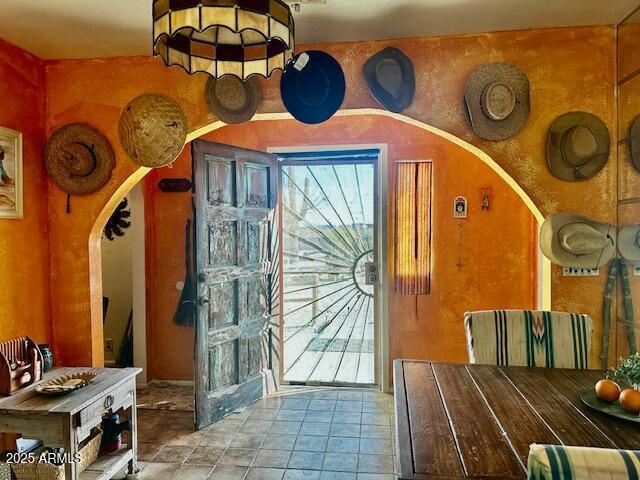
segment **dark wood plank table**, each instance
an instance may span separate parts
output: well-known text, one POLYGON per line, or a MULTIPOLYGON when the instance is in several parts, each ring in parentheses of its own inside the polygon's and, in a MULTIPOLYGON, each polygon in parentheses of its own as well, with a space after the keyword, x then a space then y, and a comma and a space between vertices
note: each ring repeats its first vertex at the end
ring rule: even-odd
POLYGON ((579 395, 602 377, 602 372, 596 371, 444 364, 405 360, 395 360, 394 366, 395 411, 400 472, 400 479, 450 480, 466 478, 501 479, 525 479, 529 445, 533 443, 631 449, 640 450, 640 425, 613 418, 592 410, 582 404, 579 395))

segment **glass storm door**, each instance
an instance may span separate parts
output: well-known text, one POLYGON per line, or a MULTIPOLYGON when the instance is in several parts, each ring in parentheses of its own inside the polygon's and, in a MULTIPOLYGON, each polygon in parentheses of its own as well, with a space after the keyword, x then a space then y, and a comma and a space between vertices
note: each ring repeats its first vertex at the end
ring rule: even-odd
POLYGON ((194 164, 194 202, 196 231, 197 313, 195 329, 195 387, 196 425, 201 428, 262 397, 275 384, 273 371, 278 372, 277 355, 272 355, 272 335, 279 325, 271 323, 271 318, 278 318, 279 312, 274 317, 271 303, 277 284, 277 256, 273 255, 272 233, 273 217, 275 212, 277 187, 276 159, 273 155, 197 140, 192 145, 194 164))
POLYGON ((282 200, 281 225, 282 237, 283 380, 288 383, 367 385, 375 384, 375 287, 365 273, 367 267, 376 264, 376 230, 375 185, 377 150, 374 155, 342 155, 338 152, 325 152, 331 158, 301 159, 281 158, 280 176, 282 200))

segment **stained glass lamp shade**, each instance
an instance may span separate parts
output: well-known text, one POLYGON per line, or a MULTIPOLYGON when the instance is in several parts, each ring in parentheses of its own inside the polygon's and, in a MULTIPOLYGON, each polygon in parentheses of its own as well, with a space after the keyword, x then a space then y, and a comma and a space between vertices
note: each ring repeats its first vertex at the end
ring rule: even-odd
POLYGON ((153 0, 153 23, 154 55, 160 55, 167 66, 179 65, 189 73, 205 72, 217 78, 230 74, 245 79, 253 75, 269 77, 274 70, 283 70, 292 58, 294 47, 294 21, 289 7, 281 0, 153 0))

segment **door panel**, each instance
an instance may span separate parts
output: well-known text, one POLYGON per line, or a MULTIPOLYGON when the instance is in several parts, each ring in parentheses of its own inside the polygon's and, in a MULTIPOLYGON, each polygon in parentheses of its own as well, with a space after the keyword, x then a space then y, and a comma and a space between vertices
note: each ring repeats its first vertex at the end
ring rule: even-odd
POLYGON ((196 325, 195 372, 196 424, 201 428, 258 399, 266 393, 269 385, 274 385, 274 369, 272 349, 273 328, 279 326, 271 319, 278 316, 269 300, 278 296, 271 290, 280 283, 275 278, 277 258, 273 254, 273 240, 270 236, 275 213, 277 182, 276 159, 273 155, 197 140, 192 143, 194 182, 194 207, 196 231, 196 266, 198 285, 198 311, 196 325))

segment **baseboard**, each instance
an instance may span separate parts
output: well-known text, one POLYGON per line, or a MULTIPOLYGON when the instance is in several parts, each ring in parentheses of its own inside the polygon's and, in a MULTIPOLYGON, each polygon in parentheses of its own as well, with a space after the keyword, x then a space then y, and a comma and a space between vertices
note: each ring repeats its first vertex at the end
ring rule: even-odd
POLYGON ((191 380, 187 381, 188 380, 152 380, 146 385, 151 386, 155 384, 165 384, 177 386, 193 387, 195 383, 191 380))

